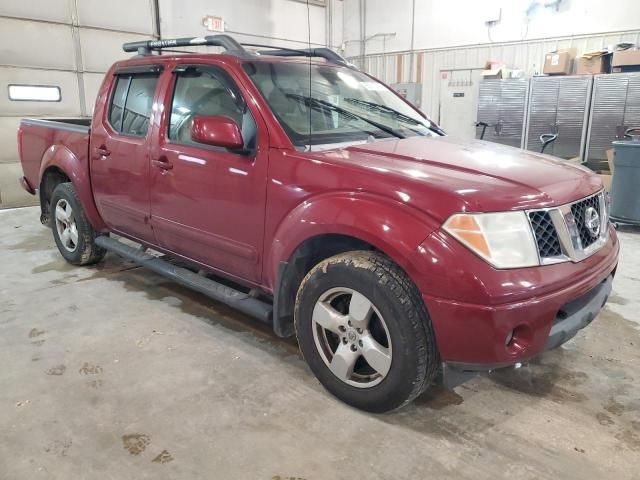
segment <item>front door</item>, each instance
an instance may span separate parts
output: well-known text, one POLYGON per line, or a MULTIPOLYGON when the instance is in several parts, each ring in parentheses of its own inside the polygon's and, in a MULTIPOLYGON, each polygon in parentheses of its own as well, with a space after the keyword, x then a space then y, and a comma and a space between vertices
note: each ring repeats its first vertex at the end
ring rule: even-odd
POLYGON ((149 219, 149 144, 152 107, 159 75, 156 67, 144 67, 138 71, 125 70, 114 75, 103 121, 93 123, 91 138, 91 173, 92 187, 98 210, 109 227, 115 231, 145 242, 154 243, 154 238, 149 219))
POLYGON ((260 278, 265 204, 268 153, 266 129, 258 112, 249 107, 232 76, 221 67, 210 65, 179 65, 174 70, 164 101, 164 118, 160 123, 167 126, 166 131, 160 131, 151 154, 151 221, 160 247, 205 265, 239 279, 258 282, 260 278), (196 143, 191 138, 191 125, 195 115, 214 116, 224 115, 236 121, 242 132, 245 146, 240 152, 196 143))

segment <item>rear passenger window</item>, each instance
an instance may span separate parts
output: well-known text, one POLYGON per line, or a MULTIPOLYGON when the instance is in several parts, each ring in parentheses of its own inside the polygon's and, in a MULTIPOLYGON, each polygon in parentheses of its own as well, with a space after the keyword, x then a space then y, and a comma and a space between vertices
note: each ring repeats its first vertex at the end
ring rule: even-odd
POLYGON ((151 73, 144 74, 118 75, 116 81, 111 100, 108 119, 112 128, 118 132, 126 135, 145 136, 149 125, 155 89, 159 74, 151 73))

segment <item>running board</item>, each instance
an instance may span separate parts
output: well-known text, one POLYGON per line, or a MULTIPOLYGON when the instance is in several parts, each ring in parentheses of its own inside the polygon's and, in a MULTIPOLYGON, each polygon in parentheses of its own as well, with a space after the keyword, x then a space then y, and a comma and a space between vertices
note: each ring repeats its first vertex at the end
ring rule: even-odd
POLYGON ((147 253, 142 248, 135 248, 108 236, 99 236, 94 240, 98 246, 136 263, 191 289, 199 292, 214 300, 225 304, 259 320, 264 323, 272 324, 272 316, 273 306, 254 297, 247 293, 242 292, 181 267, 176 266, 162 259, 147 253))

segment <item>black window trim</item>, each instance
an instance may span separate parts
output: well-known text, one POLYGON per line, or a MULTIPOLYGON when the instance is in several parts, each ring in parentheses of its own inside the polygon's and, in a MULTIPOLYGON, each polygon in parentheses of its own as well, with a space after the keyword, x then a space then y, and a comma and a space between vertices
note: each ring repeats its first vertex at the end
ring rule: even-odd
MULTIPOLYGON (((166 129, 165 133, 166 143, 172 145, 187 146, 187 147, 204 149, 213 152, 226 153, 248 157, 255 158, 257 150, 257 144, 253 149, 244 151, 238 151, 216 146, 197 143, 188 143, 176 141, 170 137, 171 117, 173 110, 173 104, 178 81, 178 75, 186 72, 187 70, 192 69, 203 71, 211 71, 220 72, 227 77, 232 84, 256 126, 256 143, 257 141, 257 123, 253 114, 248 107, 248 103, 237 83, 228 72, 219 66, 206 63, 186 63, 182 64, 177 64, 172 71, 172 82, 166 129)), ((226 88, 230 88, 227 84, 226 88)), ((240 124, 239 128, 243 128, 240 124)))
POLYGON ((142 74, 155 74, 156 82, 154 89, 154 99, 157 91, 159 79, 163 69, 162 65, 154 65, 150 66, 143 66, 144 68, 135 66, 119 69, 114 72, 115 81, 113 82, 109 99, 106 121, 107 125, 118 135, 133 138, 147 138, 151 124, 150 122, 145 133, 141 135, 123 132, 124 117, 124 113, 128 97, 131 84, 134 76, 142 74), (111 112, 118 83, 123 77, 127 77, 127 85, 124 94, 123 112, 120 121, 120 125, 117 129, 111 122, 111 112), (157 67, 155 68, 148 68, 150 67, 157 67))
POLYGON ((165 66, 158 64, 154 64, 150 65, 135 65, 116 69, 113 73, 115 75, 126 75, 146 73, 155 73, 159 75, 163 70, 165 66))

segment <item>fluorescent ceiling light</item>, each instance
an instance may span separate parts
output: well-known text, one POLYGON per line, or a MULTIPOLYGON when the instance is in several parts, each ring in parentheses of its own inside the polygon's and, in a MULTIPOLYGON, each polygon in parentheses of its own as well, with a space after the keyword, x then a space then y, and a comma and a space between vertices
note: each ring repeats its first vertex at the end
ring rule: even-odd
POLYGON ((8 86, 9 94, 9 99, 15 101, 32 101, 59 102, 61 99, 61 92, 58 86, 21 85, 13 84, 8 86))

